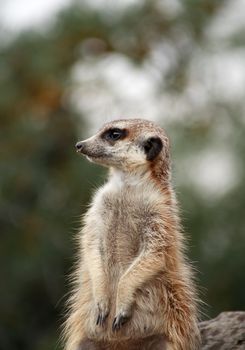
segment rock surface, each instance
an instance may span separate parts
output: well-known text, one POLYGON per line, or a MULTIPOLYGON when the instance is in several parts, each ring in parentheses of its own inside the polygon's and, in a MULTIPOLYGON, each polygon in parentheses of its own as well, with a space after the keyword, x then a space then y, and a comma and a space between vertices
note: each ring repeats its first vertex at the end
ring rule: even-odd
POLYGON ((200 327, 202 339, 202 350, 245 350, 245 312, 239 312, 223 312, 217 317, 213 319, 206 321, 200 323, 200 327))

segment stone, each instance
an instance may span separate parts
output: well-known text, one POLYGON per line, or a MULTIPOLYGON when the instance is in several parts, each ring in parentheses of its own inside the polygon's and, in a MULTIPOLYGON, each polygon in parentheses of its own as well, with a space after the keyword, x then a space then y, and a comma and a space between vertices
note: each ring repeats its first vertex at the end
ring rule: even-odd
POLYGON ((223 312, 217 317, 208 321, 200 322, 199 326, 200 328, 202 340, 202 345, 201 350, 245 350, 245 312, 239 311, 233 312, 223 312))

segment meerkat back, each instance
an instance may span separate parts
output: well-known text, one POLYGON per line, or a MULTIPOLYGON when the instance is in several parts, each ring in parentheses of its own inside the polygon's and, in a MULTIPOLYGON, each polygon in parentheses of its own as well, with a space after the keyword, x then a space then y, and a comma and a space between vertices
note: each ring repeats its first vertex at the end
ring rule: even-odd
POLYGON ((84 218, 83 227, 79 236, 79 258, 74 277, 74 286, 69 303, 69 313, 64 332, 67 350, 121 350, 125 349, 130 350, 198 350, 200 343, 200 336, 197 324, 196 294, 192 279, 192 272, 184 253, 184 236, 181 229, 176 200, 172 187, 169 148, 169 141, 163 129, 148 121, 139 119, 119 120, 107 124, 93 136, 76 144, 77 150, 91 161, 110 168, 108 180, 95 194, 90 207, 84 218))

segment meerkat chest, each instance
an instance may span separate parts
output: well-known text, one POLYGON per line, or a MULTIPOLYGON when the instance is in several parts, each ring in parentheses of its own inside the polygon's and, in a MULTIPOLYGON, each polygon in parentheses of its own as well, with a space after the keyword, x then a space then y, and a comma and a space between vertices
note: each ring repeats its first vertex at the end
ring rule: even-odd
POLYGON ((103 208, 101 212, 101 217, 104 224, 104 232, 102 233, 101 242, 104 248, 104 250, 108 259, 113 264, 121 263, 126 265, 132 261, 139 252, 144 243, 144 239, 143 230, 144 224, 143 220, 145 220, 142 210, 143 204, 136 201, 137 200, 132 201, 132 198, 122 193, 117 196, 112 196, 111 193, 105 193, 103 197, 103 208))
POLYGON ((109 182, 98 194, 94 204, 94 208, 101 223, 101 229, 99 232, 100 238, 101 250, 112 265, 118 263, 126 266, 137 256, 144 245, 146 238, 145 234, 147 226, 149 225, 153 214, 157 212, 157 203, 159 200, 159 194, 153 191, 146 186, 122 184, 122 186, 112 185, 109 182))

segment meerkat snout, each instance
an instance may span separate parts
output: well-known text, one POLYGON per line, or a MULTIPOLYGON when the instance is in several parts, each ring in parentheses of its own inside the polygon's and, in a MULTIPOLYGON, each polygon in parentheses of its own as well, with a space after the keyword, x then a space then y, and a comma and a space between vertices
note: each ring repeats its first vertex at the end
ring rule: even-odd
POLYGON ((77 142, 75 146, 77 151, 77 152, 81 152, 83 148, 84 144, 82 141, 78 141, 80 142, 77 142))

